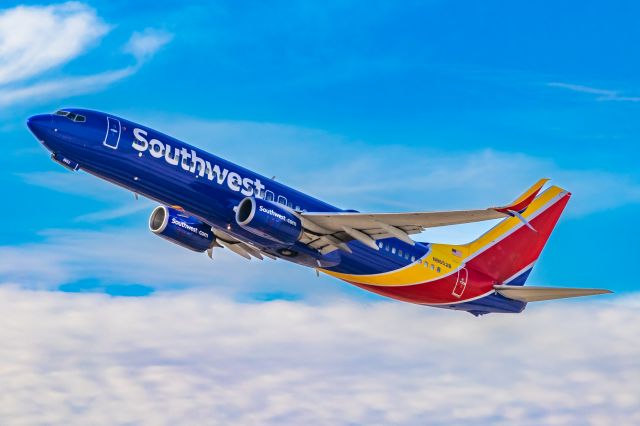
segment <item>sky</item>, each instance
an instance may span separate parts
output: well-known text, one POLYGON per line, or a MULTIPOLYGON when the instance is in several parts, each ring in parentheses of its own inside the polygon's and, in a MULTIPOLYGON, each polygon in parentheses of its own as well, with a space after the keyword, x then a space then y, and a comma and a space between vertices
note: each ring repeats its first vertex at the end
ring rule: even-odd
MULTIPOLYGON (((465 2, 461 1, 188 2, 130 1, 22 2, 0 2, 0 177, 9 218, 0 232, 0 303, 4 319, 0 328, 0 380, 9 386, 0 398, 0 417, 24 424, 60 423, 77 424, 424 424, 426 418, 432 424, 636 424, 640 422, 640 284, 633 267, 640 252, 640 232, 634 218, 640 216, 639 125, 640 100, 638 4, 628 1, 465 2), (282 261, 249 262, 223 249, 211 260, 159 239, 147 230, 147 218, 155 204, 82 173, 70 173, 54 163, 25 127, 26 117, 64 107, 84 107, 113 113, 150 126, 346 209, 381 212, 479 208, 507 203, 542 176, 574 194, 529 280, 528 284, 610 288, 616 294, 573 301, 530 304, 522 315, 491 315, 481 318, 390 301, 282 261)), ((422 241, 462 243, 473 239, 493 224, 476 224, 425 231, 422 241)))

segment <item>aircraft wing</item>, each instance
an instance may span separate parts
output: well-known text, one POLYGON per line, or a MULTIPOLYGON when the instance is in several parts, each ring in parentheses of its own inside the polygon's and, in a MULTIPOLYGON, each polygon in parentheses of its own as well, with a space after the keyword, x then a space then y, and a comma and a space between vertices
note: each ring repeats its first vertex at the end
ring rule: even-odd
POLYGON ((357 240, 374 249, 379 250, 375 240, 391 237, 396 237, 410 244, 414 244, 408 235, 420 232, 427 228, 477 222, 514 216, 528 224, 521 214, 529 205, 540 191, 548 179, 541 179, 513 202, 506 206, 475 210, 445 211, 433 212, 387 213, 322 212, 310 212, 298 213, 302 220, 302 224, 306 231, 307 244, 323 252, 328 252, 336 249, 349 250, 343 243, 353 239, 357 240))

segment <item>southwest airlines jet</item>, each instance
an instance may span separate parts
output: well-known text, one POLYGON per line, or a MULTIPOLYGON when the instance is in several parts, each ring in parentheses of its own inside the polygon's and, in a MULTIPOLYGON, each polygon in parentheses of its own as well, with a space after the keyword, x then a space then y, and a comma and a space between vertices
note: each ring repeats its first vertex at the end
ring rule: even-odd
POLYGON ((469 312, 477 316, 488 313, 517 313, 525 309, 527 302, 606 293, 609 290, 524 286, 525 282, 568 201, 571 193, 554 185, 541 192, 547 181, 543 178, 509 205, 477 210, 397 213, 363 213, 336 207, 145 126, 109 114, 88 110, 71 108, 28 118, 28 128, 50 152, 53 160, 73 171, 82 170, 161 204, 151 212, 149 223, 151 232, 182 247, 211 256, 215 248, 225 248, 247 259, 282 259, 312 268, 377 294, 406 302, 469 312), (410 236, 428 228, 483 221, 504 219, 479 238, 467 244, 456 245, 415 242, 410 236))

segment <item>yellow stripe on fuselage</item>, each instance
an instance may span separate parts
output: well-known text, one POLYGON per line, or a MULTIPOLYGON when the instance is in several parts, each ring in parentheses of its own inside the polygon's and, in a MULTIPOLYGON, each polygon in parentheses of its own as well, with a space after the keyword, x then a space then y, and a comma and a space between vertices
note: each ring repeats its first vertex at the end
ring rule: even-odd
MULTIPOLYGON (((334 277, 347 281, 362 284, 390 287, 395 286, 403 286, 434 281, 456 272, 463 263, 481 250, 493 244, 505 234, 524 225, 518 218, 512 217, 504 220, 474 241, 465 245, 431 244, 430 249, 426 256, 409 265, 399 269, 378 274, 362 275, 345 274, 322 269, 321 271, 334 277), (453 254, 455 249, 459 255, 453 254)), ((534 215, 553 200, 567 192, 557 186, 552 186, 534 200, 521 216, 528 218, 534 215)))

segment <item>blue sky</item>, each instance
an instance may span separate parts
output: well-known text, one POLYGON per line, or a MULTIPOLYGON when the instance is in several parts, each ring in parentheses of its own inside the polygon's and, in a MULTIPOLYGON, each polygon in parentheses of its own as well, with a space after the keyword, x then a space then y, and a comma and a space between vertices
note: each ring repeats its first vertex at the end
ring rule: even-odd
MULTIPOLYGON (((632 261, 639 256, 640 173, 637 167, 640 105, 639 56, 640 29, 635 22, 640 6, 633 2, 543 1, 532 4, 499 1, 353 2, 181 2, 137 1, 135 11, 129 1, 41 2, 3 1, 0 11, 0 177, 10 218, 0 235, 0 276, 5 298, 20 298, 27 307, 31 290, 54 290, 34 300, 89 315, 81 306, 92 306, 104 316, 116 304, 137 303, 140 321, 153 321, 159 314, 152 310, 175 297, 188 309, 188 297, 209 299, 224 312, 244 312, 246 302, 255 309, 256 324, 274 315, 272 302, 305 320, 305 314, 336 320, 342 302, 353 315, 371 319, 371 309, 391 309, 390 321, 404 321, 407 315, 436 323, 462 314, 425 314, 393 304, 328 278, 283 262, 248 263, 222 251, 213 262, 156 238, 146 230, 146 220, 154 205, 86 175, 67 172, 51 161, 24 126, 28 116, 72 105, 112 112, 154 127, 345 208, 375 211, 399 211, 486 207, 507 202, 540 177, 549 177, 575 194, 530 279, 531 284, 611 288, 616 298, 536 306, 539 325, 547 327, 569 307, 577 330, 589 309, 610 309, 594 316, 594 327, 603 327, 619 305, 624 312, 637 311, 637 284, 632 261), (135 301, 109 295, 148 296, 135 301)), ((438 242, 466 242, 481 233, 488 224, 427 231, 420 239, 438 242)), ((615 335, 603 344, 621 348, 620 375, 640 377, 638 364, 628 361, 627 336, 615 335)), ((623 398, 601 404, 601 417, 640 404, 623 398)), ((527 419, 547 419, 544 404, 532 397, 527 419)), ((521 420, 492 413, 489 417, 460 417, 467 420, 521 420)), ((372 419, 366 416, 344 413, 353 423, 372 419)), ((559 419, 578 420, 579 409, 559 419)), ((465 349, 463 342, 447 341, 453 347, 465 349)), ((497 320, 486 324, 491 331, 500 326, 497 320)), ((585 359, 581 373, 594 366, 585 359)), ((393 345, 393 332, 382 339, 393 345)), ((581 348, 583 340, 565 341, 581 348)), ((369 345, 383 337, 371 335, 369 345)))
MULTIPOLYGON (((399 7, 384 2, 274 3, 192 3, 188 6, 165 2, 133 14, 125 2, 85 4, 94 28, 69 34, 87 43, 54 64, 44 62, 38 73, 4 84, 9 89, 37 86, 33 95, 1 105, 2 137, 6 149, 0 178, 20 211, 0 243, 17 244, 42 240, 43 229, 97 229, 106 223, 79 223, 76 218, 102 209, 134 207, 128 194, 97 186, 110 196, 93 196, 94 183, 86 182, 90 192, 78 198, 79 181, 70 179, 60 193, 50 190, 46 173, 64 174, 36 145, 23 124, 26 116, 68 105, 88 107, 117 113, 149 123, 257 170, 350 209, 381 211, 481 207, 507 201, 540 176, 547 176, 575 193, 567 217, 561 222, 531 279, 547 284, 609 287, 617 291, 633 291, 636 287, 616 259, 638 256, 637 229, 627 218, 639 215, 640 178, 636 165, 640 92, 636 83, 637 55, 626 47, 639 38, 635 25, 625 25, 634 13, 631 4, 604 5, 600 3, 539 3, 536 7, 490 2, 480 5, 439 2, 411 2, 399 7), (149 51, 131 54, 130 43, 137 38, 158 42, 149 51), (62 81, 58 89, 37 95, 38 85, 62 81), (332 173, 332 186, 317 192, 317 181, 332 173), (378 192, 374 181, 397 184, 392 190, 378 192), (207 127, 207 123, 226 123, 225 132, 207 127), (365 188, 342 196, 346 187, 365 188), (451 182, 434 169, 453 175, 451 182), (288 153, 270 147, 280 143, 288 153)), ((144 227, 145 210, 108 222, 110 226, 144 227)), ((435 236, 446 240, 447 232, 436 231, 435 236)))

